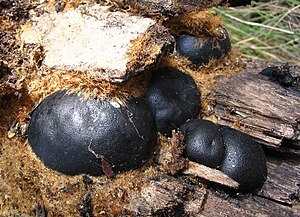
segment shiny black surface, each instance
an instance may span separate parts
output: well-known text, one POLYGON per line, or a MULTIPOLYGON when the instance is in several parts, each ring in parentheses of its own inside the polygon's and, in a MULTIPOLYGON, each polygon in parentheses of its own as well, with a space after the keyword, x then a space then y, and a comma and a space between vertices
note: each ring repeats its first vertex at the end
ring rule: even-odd
POLYGON ((204 120, 196 119, 185 124, 180 127, 180 129, 184 134, 184 139, 186 146, 185 153, 184 151, 185 156, 191 160, 205 165, 211 167, 215 168, 219 166, 224 158, 225 148, 221 135, 219 131, 219 127, 213 123, 209 121, 204 120))
POLYGON ((96 100, 91 98, 84 100, 81 95, 75 94, 67 95, 64 91, 53 94, 44 99, 38 107, 33 111, 29 128, 28 133, 29 142, 33 150, 46 166, 63 173, 73 175, 84 173, 95 175, 102 175, 101 158, 97 159, 90 150, 93 150, 98 156, 102 155, 110 164, 115 172, 133 169, 139 167, 147 161, 153 152, 157 142, 157 132, 153 115, 145 100, 138 98, 132 99, 127 102, 126 107, 122 107, 116 103, 108 100, 104 101, 96 100))
POLYGON ((266 179, 267 175, 267 169, 265 155, 261 146, 256 142, 248 135, 233 129, 227 127, 223 127, 220 129, 225 147, 225 157, 221 165, 220 170, 222 171, 233 179, 240 183, 239 191, 251 191, 258 187, 262 185, 266 179))
POLYGON ((214 38, 209 36, 201 38, 192 35, 184 34, 176 38, 176 51, 178 54, 187 58, 193 63, 198 65, 207 64, 212 58, 217 59, 228 53, 231 49, 231 42, 228 34, 226 30, 222 28, 222 35, 218 38, 214 38))
POLYGON ((174 68, 163 68, 158 71, 153 72, 153 78, 149 89, 147 93, 147 97, 151 108, 155 117, 156 124, 159 132, 168 136, 171 136, 171 130, 177 128, 184 123, 189 119, 197 116, 201 110, 200 93, 193 79, 190 75, 184 73, 174 68))

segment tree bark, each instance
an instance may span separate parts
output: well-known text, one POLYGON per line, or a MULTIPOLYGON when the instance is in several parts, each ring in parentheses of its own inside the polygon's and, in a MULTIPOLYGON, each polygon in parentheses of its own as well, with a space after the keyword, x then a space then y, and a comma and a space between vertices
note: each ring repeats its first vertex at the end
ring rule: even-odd
MULTIPOLYGON (((290 152, 299 153, 300 145, 299 139, 300 117, 300 90, 292 90, 272 81, 267 77, 260 74, 261 70, 270 65, 279 66, 283 64, 273 64, 266 62, 252 60, 246 62, 247 66, 246 70, 233 77, 225 78, 220 78, 217 82, 215 88, 210 96, 210 98, 215 100, 215 114, 218 118, 219 124, 225 125, 236 128, 249 134, 268 147, 279 149, 290 152)), ((290 72, 294 77, 298 77, 300 73, 300 66, 290 66, 290 72)))

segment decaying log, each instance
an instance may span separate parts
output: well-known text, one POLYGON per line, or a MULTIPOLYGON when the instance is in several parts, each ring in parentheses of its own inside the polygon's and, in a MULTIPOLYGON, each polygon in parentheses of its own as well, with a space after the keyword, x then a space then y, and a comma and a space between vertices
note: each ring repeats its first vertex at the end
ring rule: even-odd
POLYGON ((153 14, 172 15, 193 11, 197 9, 198 8, 203 9, 215 6, 222 4, 225 0, 120 0, 116 0, 114 1, 120 4, 125 5, 129 5, 134 8, 138 9, 141 12, 148 14, 153 14))
POLYGON ((140 192, 140 195, 136 195, 134 194, 130 196, 130 204, 126 208, 131 214, 139 216, 158 216, 162 215, 173 216, 181 216, 180 213, 182 214, 183 210, 183 198, 185 190, 184 184, 178 180, 170 176, 166 175, 153 180, 150 180, 148 185, 143 187, 140 192))
MULTIPOLYGON (((141 215, 176 216, 180 215, 195 216, 300 216, 299 204, 300 200, 300 157, 297 151, 299 135, 300 95, 270 80, 258 72, 269 65, 264 62, 250 61, 245 71, 233 77, 219 80, 213 95, 216 100, 216 113, 221 124, 235 126, 258 139, 272 149, 266 148, 268 176, 266 181, 262 187, 251 194, 228 195, 209 187, 208 193, 197 183, 198 178, 233 187, 237 184, 233 180, 218 173, 214 170, 195 163, 189 162, 186 168, 182 172, 185 176, 175 178, 167 175, 162 178, 150 180, 148 185, 142 187, 140 195, 131 195, 129 209, 131 213, 141 215), (284 146, 283 140, 293 142, 293 154, 282 154, 281 150, 284 146), (183 180, 192 180, 196 177, 192 184, 183 180)), ((300 73, 299 67, 291 66, 291 74, 296 78, 300 73)))
POLYGON ((174 217, 191 216, 198 216, 202 212, 206 199, 207 193, 207 189, 200 185, 190 183, 181 179, 178 179, 168 175, 163 175, 149 181, 148 185, 142 187, 140 194, 132 194, 130 197, 130 204, 126 208, 129 214, 136 216, 170 216, 174 217))
POLYGON ((134 8, 138 9, 140 12, 148 14, 159 14, 168 16, 192 11, 199 9, 204 9, 224 4, 232 6, 237 6, 249 4, 252 2, 249 0, 114 0, 112 1, 124 6, 129 5, 134 8))
MULTIPOLYGON (((260 201, 253 207, 257 206, 257 210, 252 210, 245 205, 245 207, 235 207, 233 210, 240 216, 245 213, 249 213, 245 216, 251 216, 250 212, 257 213, 263 215, 264 212, 269 214, 267 215, 272 217, 272 214, 268 212, 267 208, 260 213, 260 206, 275 206, 275 209, 279 210, 283 207, 286 213, 293 213, 294 216, 300 216, 300 210, 293 210, 289 207, 297 207, 294 205, 299 204, 300 200, 300 165, 299 156, 296 155, 281 157, 279 153, 273 152, 267 154, 273 157, 268 157, 267 163, 268 171, 268 176, 266 181, 260 190, 252 195, 250 198, 243 199, 243 197, 229 200, 230 205, 224 205, 228 202, 222 202, 225 207, 217 216, 221 215, 222 212, 230 214, 231 206, 241 199, 247 204, 256 203, 256 201, 260 201)), ((220 198, 216 199, 216 195, 209 194, 207 197, 208 199, 208 204, 212 201, 216 200, 220 202, 220 198)), ((209 180, 211 176, 212 177, 210 181, 216 182, 214 172, 210 172, 205 179, 209 180)), ((187 169, 184 173, 188 173, 191 174, 193 170, 193 164, 191 168, 187 169)), ((196 171, 198 177, 205 176, 205 174, 200 174, 201 168, 197 173, 196 171)), ((195 164, 197 168, 203 165, 195 164)), ((221 183, 219 184, 227 185, 227 183, 221 183)), ((225 178, 221 176, 221 181, 225 178)), ((215 216, 213 215, 206 215, 209 216, 215 216)))
POLYGON ((238 217, 242 216, 245 217, 263 216, 270 217, 268 216, 284 217, 291 216, 296 217, 300 216, 300 212, 291 208, 277 203, 267 199, 255 196, 251 196, 243 198, 241 197, 236 198, 228 197, 222 197, 215 195, 211 190, 208 195, 207 200, 202 213, 201 212, 201 216, 210 217, 225 217, 223 216, 238 217))
POLYGON ((164 48, 172 42, 173 38, 167 30, 158 21, 140 16, 131 16, 127 13, 119 11, 112 12, 108 6, 92 5, 94 6, 84 5, 72 10, 54 14, 45 13, 40 16, 31 18, 31 22, 23 27, 22 39, 26 43, 41 44, 45 50, 43 66, 52 70, 69 71, 78 71, 86 73, 90 77, 96 79, 105 79, 111 82, 122 82, 156 64, 164 51, 164 48))
POLYGON ((255 193, 251 194, 228 195, 223 192, 218 192, 211 188, 207 191, 201 184, 190 183, 187 178, 175 178, 169 175, 165 175, 149 180, 149 184, 142 186, 139 194, 130 195, 130 204, 126 208, 130 214, 141 216, 214 216, 250 216, 300 216, 300 210, 291 208, 299 202, 300 192, 300 168, 299 159, 290 160, 286 158, 283 164, 281 159, 268 157, 268 178, 262 189, 255 193))
POLYGON ((295 160, 292 160, 269 157, 267 164, 268 170, 268 177, 265 183, 260 191, 256 195, 266 198, 288 205, 294 205, 299 202, 300 196, 300 156, 294 156, 299 159, 295 160))
MULTIPOLYGON (((283 141, 291 141, 296 150, 300 148, 299 136, 300 116, 300 92, 290 90, 268 79, 269 78, 260 74, 261 70, 272 64, 266 62, 256 61, 248 61, 246 70, 235 76, 228 78, 220 78, 217 82, 216 87, 211 95, 215 100, 216 104, 215 109, 215 113, 218 118, 220 124, 235 127, 254 137, 269 147, 278 148, 283 145, 283 141)), ((299 66, 291 66, 290 71, 295 76, 299 76, 300 70, 299 66)))

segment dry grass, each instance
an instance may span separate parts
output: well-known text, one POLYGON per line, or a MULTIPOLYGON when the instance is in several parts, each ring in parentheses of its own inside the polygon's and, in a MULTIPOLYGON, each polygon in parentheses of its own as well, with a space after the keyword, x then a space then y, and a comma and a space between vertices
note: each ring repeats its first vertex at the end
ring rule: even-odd
POLYGON ((253 2, 252 7, 229 8, 225 9, 215 8, 214 11, 223 18, 224 24, 231 36, 233 42, 243 54, 244 57, 268 60, 272 61, 298 63, 299 65, 300 59, 300 2, 297 0, 275 0, 271 1, 260 1, 256 3, 253 2))

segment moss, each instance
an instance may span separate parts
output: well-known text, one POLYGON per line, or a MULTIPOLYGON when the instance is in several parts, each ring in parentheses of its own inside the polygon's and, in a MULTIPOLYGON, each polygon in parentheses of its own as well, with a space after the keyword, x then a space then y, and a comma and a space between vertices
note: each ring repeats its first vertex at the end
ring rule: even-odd
POLYGON ((222 26, 222 23, 221 18, 209 10, 203 10, 201 11, 197 11, 184 14, 179 16, 173 17, 165 21, 164 24, 166 27, 170 28, 170 31, 175 35, 180 35, 181 33, 185 33, 194 35, 200 37, 204 35, 208 35, 212 37, 216 37, 220 36, 220 31, 217 29, 222 26))

